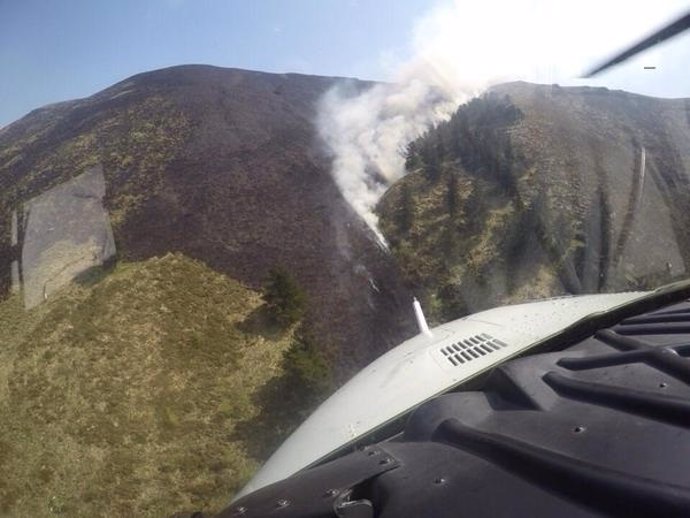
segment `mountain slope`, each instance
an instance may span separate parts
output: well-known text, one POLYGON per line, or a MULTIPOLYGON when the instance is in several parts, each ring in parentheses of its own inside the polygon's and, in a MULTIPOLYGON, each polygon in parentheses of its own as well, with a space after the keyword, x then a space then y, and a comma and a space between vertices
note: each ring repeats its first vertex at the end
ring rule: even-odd
MULTIPOLYGON (((111 223, 119 259, 142 260, 177 250, 256 288, 272 268, 285 267, 309 294, 308 320, 343 378, 412 332, 408 297, 391 258, 376 246, 371 233, 342 198, 329 174, 330 159, 321 152, 313 122, 318 99, 337 79, 289 74, 279 75, 203 66, 183 66, 140 74, 88 98, 49 106, 36 111, 0 131, 0 285, 6 294, 10 290, 13 262, 22 260, 22 231, 27 229, 26 205, 31 199, 95 167, 102 168, 105 186, 103 204, 111 223), (13 213, 17 222, 19 242, 11 240, 13 213)), ((353 88, 363 88, 368 84, 351 81, 353 88)))
POLYGON ((566 88, 518 83, 496 86, 493 91, 459 108, 452 118, 410 145, 407 163, 410 174, 392 187, 379 204, 381 227, 409 281, 424 293, 427 305, 435 319, 444 320, 496 305, 555 295, 651 287, 685 274, 690 263, 690 233, 685 222, 690 206, 690 101, 686 100, 665 100, 598 88, 566 88))
POLYGON ((7 324, 0 328, 0 421, 0 465, 5 474, 0 481, 0 516, 165 516, 181 508, 221 508, 261 462, 249 453, 256 432, 239 426, 257 417, 264 408, 257 396, 259 389, 282 374, 284 354, 291 344, 291 331, 266 333, 267 328, 246 326, 262 303, 260 295, 192 260, 178 254, 135 263, 122 263, 109 273, 92 272, 41 305, 26 312, 16 296, 0 303, 0 319, 7 324))

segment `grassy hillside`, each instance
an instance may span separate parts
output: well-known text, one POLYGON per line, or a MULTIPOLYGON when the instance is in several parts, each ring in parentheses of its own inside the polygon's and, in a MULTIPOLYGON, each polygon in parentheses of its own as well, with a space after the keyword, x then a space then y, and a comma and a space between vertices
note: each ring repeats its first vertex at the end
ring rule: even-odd
POLYGON ((557 277, 552 268, 541 272, 538 260, 519 278, 507 274, 506 264, 517 258, 528 244, 519 233, 533 209, 518 193, 517 183, 525 171, 524 158, 516 153, 506 131, 519 123, 523 115, 509 100, 493 95, 475 100, 461 108, 449 123, 441 125, 410 145, 407 158, 408 175, 393 186, 378 205, 381 228, 408 281, 414 286, 433 322, 441 323, 487 307, 508 303, 521 297, 539 298, 551 295, 557 290, 557 277), (524 282, 527 276, 539 282, 524 282))
POLYGON ((594 88, 569 88, 514 83, 503 85, 459 108, 451 118, 409 145, 407 156, 408 175, 386 192, 378 207, 381 229, 407 279, 424 302, 433 321, 445 321, 489 307, 550 296, 650 288, 685 275, 690 261, 690 242, 685 221, 690 205, 690 128, 685 100, 665 100, 594 88))
POLYGON ((15 296, 0 304, 0 468, 0 516, 165 516, 182 509, 220 509, 257 467, 255 430, 250 424, 262 422, 264 436, 273 424, 262 412, 269 389, 283 377, 285 352, 291 350, 293 328, 281 330, 262 317, 261 295, 185 256, 172 254, 138 263, 120 264, 111 272, 92 271, 45 303, 27 312, 15 296))

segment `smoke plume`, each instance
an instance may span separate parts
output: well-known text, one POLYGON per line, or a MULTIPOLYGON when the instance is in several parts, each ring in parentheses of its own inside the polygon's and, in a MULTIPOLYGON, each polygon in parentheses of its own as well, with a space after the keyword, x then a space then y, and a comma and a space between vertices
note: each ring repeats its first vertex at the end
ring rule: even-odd
MULTIPOLYGON (((648 9, 626 5, 625 24, 621 23, 621 3, 598 0, 585 0, 570 4, 545 0, 528 0, 509 2, 494 0, 477 1, 457 0, 438 5, 416 24, 412 39, 412 57, 398 66, 390 83, 380 83, 364 91, 356 91, 341 85, 328 92, 321 101, 317 124, 321 136, 333 155, 332 175, 344 196, 384 244, 385 242, 377 227, 377 218, 373 210, 378 200, 390 185, 405 174, 404 153, 407 144, 433 125, 449 117, 457 107, 495 83, 517 79, 548 83, 579 84, 577 77, 588 67, 638 38, 682 9, 681 0, 667 0, 667 5, 652 12, 648 9)), ((607 86, 616 86, 625 81, 625 73, 609 76, 607 86)), ((588 80, 588 84, 601 85, 600 81, 588 80)))
POLYGON ((372 229, 383 244, 383 238, 377 228, 377 218, 373 211, 375 204, 390 185, 404 174, 404 151, 407 144, 420 135, 431 125, 447 117, 457 103, 428 84, 413 78, 407 83, 379 84, 358 95, 353 95, 341 86, 328 92, 322 100, 318 124, 321 135, 333 152, 332 174, 343 195, 372 229))

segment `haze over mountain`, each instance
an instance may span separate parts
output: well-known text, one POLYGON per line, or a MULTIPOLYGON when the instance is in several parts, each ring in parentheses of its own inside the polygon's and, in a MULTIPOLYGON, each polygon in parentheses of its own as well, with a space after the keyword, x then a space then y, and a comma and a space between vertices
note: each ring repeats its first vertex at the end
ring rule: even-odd
POLYGON ((225 503, 290 424, 271 422, 270 415, 300 389, 289 376, 291 367, 316 380, 324 358, 338 383, 415 331, 410 301, 415 292, 435 322, 498 304, 554 295, 648 287, 686 274, 690 253, 690 236, 683 223, 690 206, 690 100, 658 100, 617 91, 510 83, 460 107, 452 117, 409 144, 405 177, 389 185, 384 177, 373 190, 385 193, 375 209, 390 250, 380 246, 372 229, 345 200, 331 174, 333 159, 317 132, 319 102, 334 85, 353 96, 374 84, 362 81, 291 74, 271 74, 205 66, 181 66, 136 75, 90 97, 40 108, 0 131, 0 325, 0 417, 12 424, 0 433, 1 467, 17 472, 16 459, 28 458, 18 477, 0 482, 1 513, 85 516, 106 499, 116 515, 161 515, 184 507, 213 509, 225 503), (258 292, 272 269, 284 271, 306 292, 304 316, 281 330, 267 323, 258 292), (86 480, 97 490, 83 491, 86 480), (190 447, 189 434, 200 439, 190 447))

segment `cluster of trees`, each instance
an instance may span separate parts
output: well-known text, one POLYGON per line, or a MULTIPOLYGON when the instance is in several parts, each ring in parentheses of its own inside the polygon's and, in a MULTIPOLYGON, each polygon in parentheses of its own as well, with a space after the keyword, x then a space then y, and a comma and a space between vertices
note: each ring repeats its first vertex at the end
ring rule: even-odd
POLYGON ((306 300, 306 296, 303 290, 286 270, 279 268, 275 268, 270 271, 264 283, 263 290, 263 296, 268 312, 270 319, 276 324, 282 327, 288 327, 294 324, 300 320, 304 314, 306 300))
POLYGON ((435 130, 431 130, 418 139, 409 143, 405 150, 405 160, 406 169, 410 172, 421 169, 428 180, 435 181, 440 177, 442 170, 441 166, 443 161, 448 158, 444 144, 441 139, 436 138, 435 130))
POLYGON ((459 109, 449 121, 431 129, 417 140, 409 144, 406 150, 406 167, 410 172, 421 168, 428 181, 437 181, 442 177, 443 163, 459 161, 466 171, 497 181, 511 195, 515 189, 516 170, 521 166, 521 158, 515 156, 506 129, 520 120, 524 114, 510 101, 509 96, 500 96, 496 94, 488 94, 479 98, 474 99, 459 109))
POLYGON ((328 391, 333 381, 327 361, 307 323, 303 321, 306 303, 306 294, 292 276, 285 269, 272 269, 264 284, 263 295, 271 320, 282 327, 297 326, 294 330, 292 343, 285 355, 283 365, 287 384, 293 388, 292 395, 302 402, 301 406, 309 408, 328 391))
POLYGON ((294 388, 291 396, 295 401, 297 414, 303 414, 299 417, 306 417, 304 414, 309 412, 329 394, 333 386, 333 379, 329 364, 319 346, 319 342, 306 325, 302 325, 296 330, 291 344, 284 358, 284 375, 288 385, 294 388))
POLYGON ((252 431, 253 441, 253 454, 260 458, 264 458, 274 450, 304 419, 312 410, 332 392, 334 383, 330 365, 322 349, 323 345, 317 338, 304 318, 307 300, 305 293, 294 278, 284 269, 278 268, 270 271, 264 283, 263 296, 270 319, 284 331, 291 327, 292 338, 290 346, 283 356, 282 367, 282 375, 272 380, 263 388, 259 397, 261 401, 262 411, 257 417, 240 426, 252 431))
MULTIPOLYGON (((431 129, 407 146, 405 154, 407 172, 415 174, 399 183, 391 221, 394 225, 386 236, 393 250, 408 267, 409 281, 423 286, 434 294, 435 316, 444 320, 456 318, 467 311, 463 294, 456 272, 467 250, 483 232, 491 206, 486 200, 519 200, 517 180, 526 168, 526 162, 515 152, 508 129, 522 119, 523 115, 507 96, 490 93, 465 104, 448 120, 431 129), (447 217, 439 218, 438 208, 445 209, 447 217), (439 191, 444 196, 438 200, 439 191)), ((524 242, 514 242, 512 233, 498 236, 496 259, 508 254, 520 255, 524 242)), ((485 274, 493 259, 465 273, 471 285, 482 286, 485 274)))

